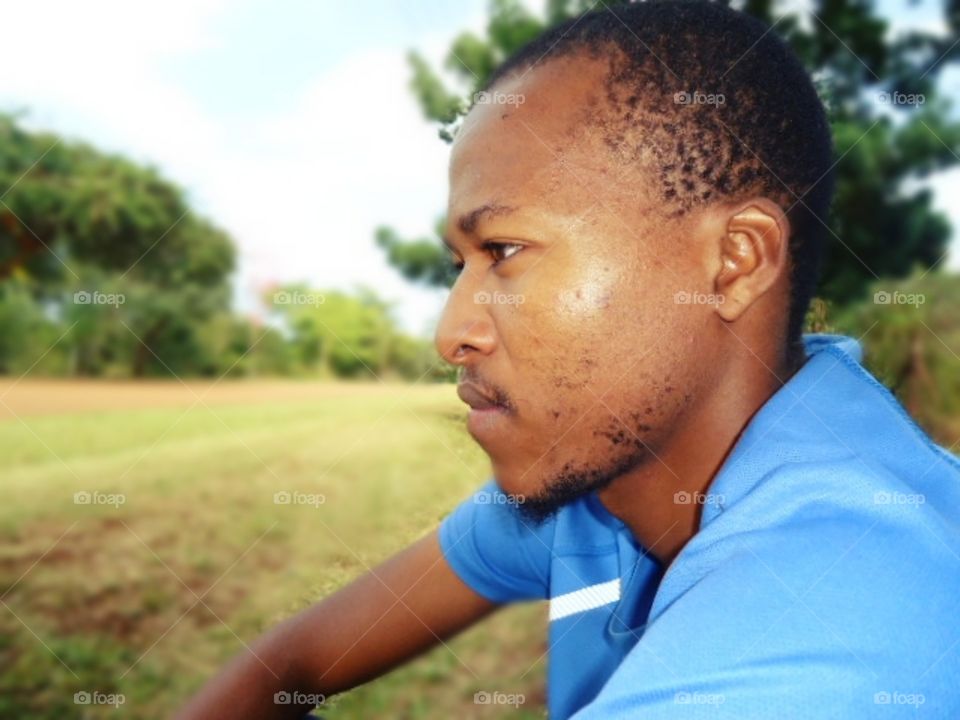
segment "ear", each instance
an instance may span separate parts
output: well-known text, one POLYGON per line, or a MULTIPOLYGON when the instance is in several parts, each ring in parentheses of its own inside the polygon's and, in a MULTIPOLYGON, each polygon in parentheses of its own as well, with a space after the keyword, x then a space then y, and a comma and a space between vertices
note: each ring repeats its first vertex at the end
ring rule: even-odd
POLYGON ((720 245, 720 268, 715 277, 715 292, 724 299, 715 308, 724 320, 735 321, 779 279, 788 273, 790 227, 786 216, 779 205, 765 198, 755 198, 735 206, 728 217, 720 245))

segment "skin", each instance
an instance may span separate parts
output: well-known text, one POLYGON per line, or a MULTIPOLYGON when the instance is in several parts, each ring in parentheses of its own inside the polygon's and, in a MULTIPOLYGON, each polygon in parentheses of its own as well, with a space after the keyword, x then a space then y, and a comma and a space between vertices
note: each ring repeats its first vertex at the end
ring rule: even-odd
POLYGON ((779 206, 762 197, 714 204, 675 219, 666 216, 649 168, 624 166, 614 160, 599 136, 585 131, 569 142, 582 108, 601 103, 604 65, 573 58, 553 61, 500 82, 499 92, 525 96, 522 105, 477 104, 466 120, 453 147, 446 243, 463 269, 450 295, 437 332, 437 348, 473 383, 510 404, 512 411, 472 420, 467 426, 491 459, 494 475, 504 492, 524 498, 531 519, 539 519, 573 497, 594 489, 608 510, 631 528, 638 541, 667 565, 696 530, 700 505, 674 502, 675 492, 703 493, 746 422, 793 371, 784 350, 788 284, 787 221, 779 206), (675 302, 678 291, 723 297, 723 302, 688 304, 675 302), (475 302, 477 297, 522 298, 522 302, 475 302))
MULTIPOLYGON (((762 196, 712 204, 678 218, 666 213, 650 168, 618 164, 600 134, 582 126, 584 108, 598 107, 605 70, 596 62, 573 57, 541 63, 527 73, 503 79, 495 90, 524 96, 523 104, 478 104, 469 114, 452 148, 447 243, 463 270, 448 299, 436 336, 438 351, 471 382, 506 407, 505 411, 471 412, 468 429, 489 455, 496 480, 505 492, 523 497, 525 513, 535 522, 578 493, 596 489, 604 506, 628 525, 639 542, 666 567, 696 531, 701 505, 674 502, 675 492, 703 493, 749 419, 797 368, 786 352, 785 330, 789 297, 788 223, 780 207, 762 196), (677 303, 676 292, 714 294, 717 301, 706 305, 677 303)), ((332 695, 383 674, 490 613, 496 607, 461 582, 443 558, 435 530, 377 568, 265 634, 236 657, 181 710, 177 719, 296 718, 310 708, 275 704, 272 695, 281 690, 332 695)))

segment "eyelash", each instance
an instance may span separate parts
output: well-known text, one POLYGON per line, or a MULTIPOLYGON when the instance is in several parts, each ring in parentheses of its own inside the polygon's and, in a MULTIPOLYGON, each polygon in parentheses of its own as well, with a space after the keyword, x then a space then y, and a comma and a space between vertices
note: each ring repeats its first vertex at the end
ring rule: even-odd
MULTIPOLYGON (((500 259, 493 258, 492 266, 496 266, 514 256, 522 247, 519 243, 513 243, 486 241, 481 246, 481 251, 490 252, 498 249, 509 248, 515 248, 514 252, 507 256, 500 259)), ((461 260, 455 260, 451 259, 452 266, 457 273, 461 272, 465 263, 461 260)))

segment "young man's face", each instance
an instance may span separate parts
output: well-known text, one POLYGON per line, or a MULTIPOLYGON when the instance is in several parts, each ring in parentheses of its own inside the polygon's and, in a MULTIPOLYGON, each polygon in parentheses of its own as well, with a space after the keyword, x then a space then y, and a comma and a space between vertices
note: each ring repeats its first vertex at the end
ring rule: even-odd
POLYGON ((576 131, 589 107, 600 108, 604 101, 604 66, 582 57, 545 62, 524 76, 499 82, 488 104, 475 105, 452 147, 447 239, 464 268, 448 299, 437 333, 437 346, 445 358, 462 366, 463 399, 475 408, 483 404, 470 387, 508 406, 470 411, 468 430, 491 458, 494 474, 504 492, 524 496, 527 510, 549 511, 587 490, 597 489, 643 462, 657 462, 655 455, 721 363, 709 353, 719 331, 709 306, 677 302, 677 293, 711 293, 711 282, 705 269, 703 235, 723 231, 694 214, 682 220, 663 220, 657 211, 662 205, 652 173, 615 161, 599 131, 576 131), (484 251, 483 243, 501 243, 484 251))

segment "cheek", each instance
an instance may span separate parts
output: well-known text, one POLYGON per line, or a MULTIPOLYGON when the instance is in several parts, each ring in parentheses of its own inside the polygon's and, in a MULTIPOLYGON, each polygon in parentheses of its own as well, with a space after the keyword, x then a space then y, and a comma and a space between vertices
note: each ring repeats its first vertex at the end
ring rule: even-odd
POLYGON ((657 343, 669 344, 671 316, 676 307, 662 303, 664 293, 654 289, 657 274, 634 258, 602 256, 599 252, 582 254, 589 260, 574 263, 565 253, 559 252, 553 257, 544 260, 536 273, 526 277, 525 287, 516 289, 523 302, 493 308, 500 339, 511 361, 517 394, 540 421, 553 430, 574 420, 608 391, 616 395, 616 385, 631 384, 646 364, 643 358, 657 343))
POLYGON ((559 315, 577 323, 588 322, 602 316, 609 309, 617 291, 616 283, 602 278, 589 280, 571 288, 565 289, 559 292, 556 298, 556 305, 559 315))
MULTIPOLYGON (((522 377, 541 393, 538 402, 547 403, 554 397, 563 406, 582 405, 581 392, 588 400, 594 397, 585 387, 594 384, 596 372, 611 349, 611 336, 610 309, 613 291, 597 282, 581 288, 567 289, 551 295, 549 301, 541 303, 531 302, 516 311, 516 329, 524 333, 515 352, 511 352, 517 374, 522 377)), ((562 406, 553 410, 568 414, 562 406)))
MULTIPOLYGON (((554 346, 569 349, 595 344, 598 340, 603 343, 610 342, 609 331, 624 304, 625 283, 610 262, 596 261, 555 276, 532 301, 530 310, 536 317, 545 337, 555 339, 554 346)), ((583 357, 583 352, 568 353, 575 357, 583 357)))

